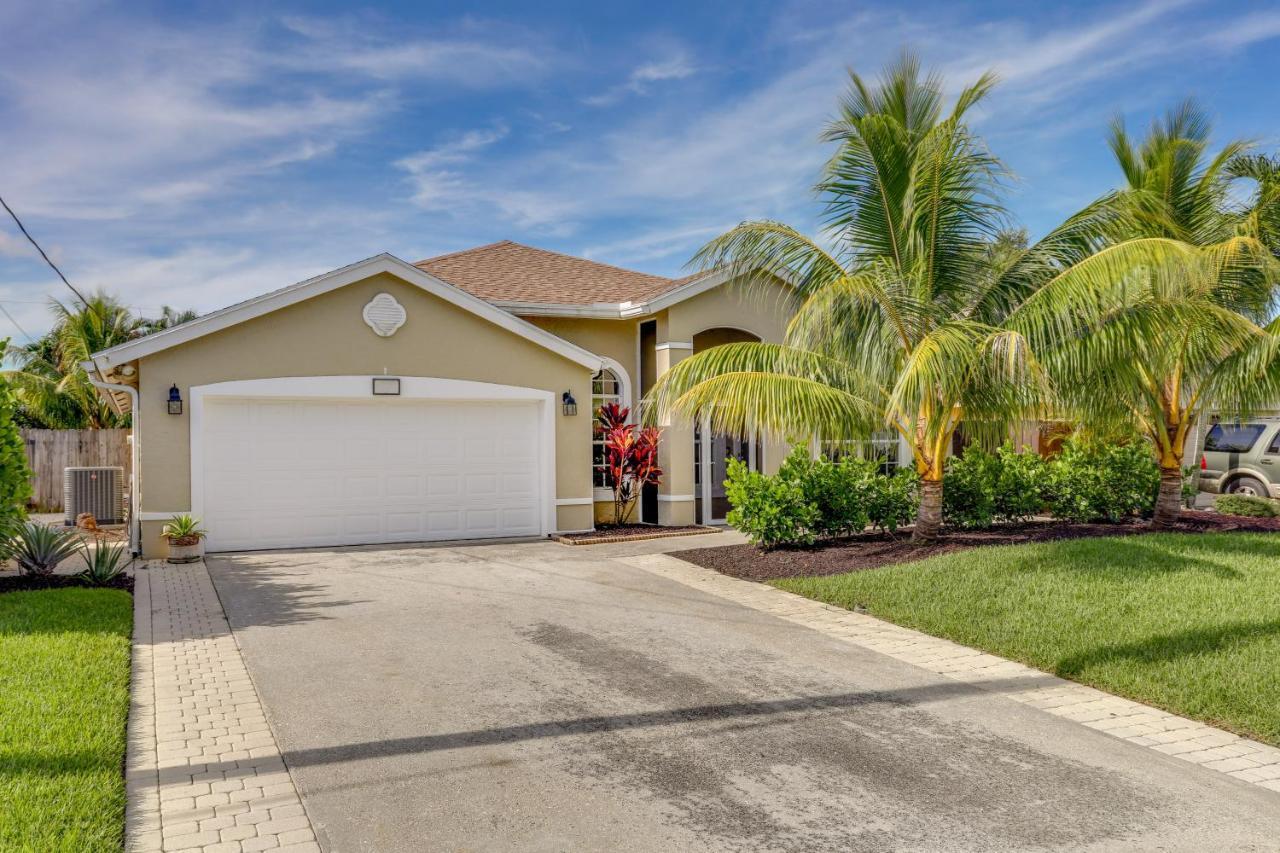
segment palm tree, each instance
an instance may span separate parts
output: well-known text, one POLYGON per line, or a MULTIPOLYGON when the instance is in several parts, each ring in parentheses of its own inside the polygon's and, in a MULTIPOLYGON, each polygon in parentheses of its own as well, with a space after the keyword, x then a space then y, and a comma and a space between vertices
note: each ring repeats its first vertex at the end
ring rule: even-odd
POLYGON ((7 355, 18 367, 3 373, 16 393, 22 421, 47 428, 107 428, 127 425, 128 419, 117 414, 103 400, 80 365, 90 354, 137 337, 144 330, 144 323, 116 299, 100 292, 91 296, 86 304, 72 307, 51 299, 51 308, 56 317, 53 329, 45 336, 25 346, 8 348, 7 355))
POLYGON ((179 310, 164 304, 160 316, 143 320, 143 332, 148 334, 170 328, 197 319, 200 315, 193 309, 179 310))
POLYGON ((1028 249, 1022 236, 1004 231, 1006 217, 998 199, 1007 171, 965 123, 966 114, 988 94, 995 80, 988 73, 963 90, 945 115, 942 80, 932 74, 922 75, 918 60, 905 53, 874 86, 852 72, 848 91, 824 138, 838 145, 816 188, 826 207, 824 242, 776 221, 746 222, 708 243, 690 263, 702 269, 723 266, 751 281, 780 278, 794 285, 799 303, 783 344, 749 343, 719 346, 683 360, 661 378, 651 393, 649 412, 708 419, 715 430, 740 433, 758 429, 794 439, 816 436, 828 442, 864 437, 874 429, 892 428, 910 447, 921 482, 921 502, 914 537, 935 538, 940 528, 944 463, 956 429, 982 441, 1003 438, 1012 422, 1035 414, 1042 387, 1023 340, 1004 327, 1004 319, 1046 279, 1094 251, 1111 209, 1101 204, 1083 212, 1028 249))
POLYGON ((1219 407, 1241 411, 1275 396, 1279 388, 1274 378, 1280 327, 1274 320, 1278 263, 1266 246, 1280 212, 1275 181, 1260 180, 1253 200, 1243 208, 1232 203, 1233 186, 1241 175, 1267 179, 1266 162, 1248 158, 1246 143, 1231 142, 1209 157, 1210 121, 1196 105, 1187 101, 1153 124, 1145 140, 1135 145, 1119 119, 1112 124, 1109 142, 1126 178, 1126 187, 1111 200, 1123 225, 1116 242, 1056 277, 1009 318, 1009 325, 1029 340, 1054 380, 1062 406, 1080 422, 1096 428, 1135 430, 1150 442, 1162 476, 1152 525, 1166 527, 1180 514, 1182 463, 1188 440, 1200 416, 1219 407))

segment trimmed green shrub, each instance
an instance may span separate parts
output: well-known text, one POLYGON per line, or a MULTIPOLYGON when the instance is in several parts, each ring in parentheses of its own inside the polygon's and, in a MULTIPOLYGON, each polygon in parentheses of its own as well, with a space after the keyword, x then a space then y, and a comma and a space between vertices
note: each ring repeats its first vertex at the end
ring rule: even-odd
POLYGON ((1011 443, 1007 443, 997 450, 999 469, 995 490, 995 515, 998 520, 1010 522, 1023 522, 1044 511, 1046 507, 1046 492, 1048 485, 1048 467, 1044 459, 1037 453, 1025 447, 1021 452, 1016 451, 1011 443))
POLYGON ((965 528, 988 528, 995 519, 995 489, 999 474, 998 458, 972 444, 959 456, 953 456, 946 461, 943 489, 943 518, 945 524, 965 528))
POLYGON ((817 510, 817 519, 814 523, 814 533, 830 537, 864 530, 869 522, 869 505, 877 485, 878 463, 872 460, 846 459, 836 462, 824 457, 813 459, 807 447, 797 445, 784 461, 777 476, 798 483, 806 499, 817 510))
POLYGON ((1069 441, 1064 443, 1062 453, 1049 463, 1047 480, 1050 511, 1055 517, 1074 522, 1117 521, 1128 516, 1152 513, 1159 484, 1159 470, 1148 448, 1143 443, 1113 444, 1069 441))
POLYGON ((796 446, 773 476, 753 472, 739 460, 729 460, 725 492, 732 507, 727 519, 730 524, 748 536, 749 541, 764 548, 810 546, 819 538, 828 538, 864 531, 868 525, 891 532, 911 522, 918 506, 917 477, 914 471, 906 468, 887 476, 879 473, 879 461, 849 458, 836 462, 826 458, 812 459, 808 447, 796 446))
POLYGON ((815 540, 815 531, 819 517, 818 510, 806 497, 801 485, 793 479, 753 472, 742 460, 730 459, 727 466, 726 495, 732 507, 727 516, 728 523, 746 535, 751 542, 767 550, 780 546, 811 545, 815 540))
POLYGON ((947 461, 943 492, 944 521, 950 525, 966 528, 985 528, 996 522, 1022 522, 1043 511, 1045 505, 1046 465, 1039 455, 1029 451, 1019 452, 1008 442, 991 454, 972 444, 962 454, 947 461))
MULTIPOLYGON (((14 419, 16 405, 11 388, 0 378, 0 531, 10 534, 16 531, 16 526, 26 518, 26 504, 31 496, 30 471, 27 463, 24 445, 14 419)), ((7 339, 0 342, 0 353, 7 349, 7 339)))
POLYGON ((1215 507, 1218 512, 1231 515, 1254 517, 1275 517, 1280 516, 1280 509, 1275 502, 1268 499, 1255 496, 1230 494, 1221 494, 1215 500, 1215 507))
POLYGON ((919 476, 913 468, 900 468, 891 474, 875 476, 868 506, 869 521, 873 527, 891 533, 915 520, 919 505, 919 476))

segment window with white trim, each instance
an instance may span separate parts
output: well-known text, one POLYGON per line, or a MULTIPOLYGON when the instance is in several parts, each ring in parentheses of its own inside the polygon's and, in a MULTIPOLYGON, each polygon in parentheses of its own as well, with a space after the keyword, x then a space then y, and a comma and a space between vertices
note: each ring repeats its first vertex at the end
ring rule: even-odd
MULTIPOLYGON (((627 403, 622 396, 622 385, 617 375, 610 369, 604 368, 592 378, 592 390, 591 409, 593 418, 598 418, 600 408, 607 403, 614 403, 624 407, 627 403)), ((606 459, 604 436, 597 429, 593 434, 592 458, 593 474, 593 488, 611 489, 606 459)))

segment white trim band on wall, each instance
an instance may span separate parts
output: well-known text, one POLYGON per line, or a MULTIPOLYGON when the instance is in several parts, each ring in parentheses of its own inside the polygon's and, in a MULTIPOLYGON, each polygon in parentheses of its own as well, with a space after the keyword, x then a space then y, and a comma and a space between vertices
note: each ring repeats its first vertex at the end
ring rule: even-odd
POLYGON ((670 341, 663 343, 657 344, 655 349, 659 351, 666 350, 687 350, 692 351, 695 345, 690 341, 670 341))
POLYGON ((176 515, 182 515, 189 514, 189 510, 176 510, 171 512, 140 511, 138 514, 138 520, 144 522, 163 521, 168 521, 176 515))
POLYGON ((691 494, 687 495, 668 495, 658 494, 658 502, 691 502, 695 500, 695 496, 691 494))
POLYGON ((555 503, 556 507, 563 506, 590 505, 594 503, 594 498, 556 498, 555 503))

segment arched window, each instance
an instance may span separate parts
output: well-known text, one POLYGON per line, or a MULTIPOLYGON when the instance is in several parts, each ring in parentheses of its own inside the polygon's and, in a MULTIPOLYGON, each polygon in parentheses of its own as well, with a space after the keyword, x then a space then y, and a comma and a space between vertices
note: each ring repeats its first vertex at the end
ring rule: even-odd
MULTIPOLYGON (((627 406, 623 391, 623 385, 616 373, 608 368, 604 368, 593 377, 591 408, 593 418, 597 417, 601 407, 608 403, 615 403, 621 406, 627 406)), ((593 469, 593 487, 603 489, 611 488, 609 481, 604 448, 604 436, 597 431, 593 435, 592 461, 593 469)))

